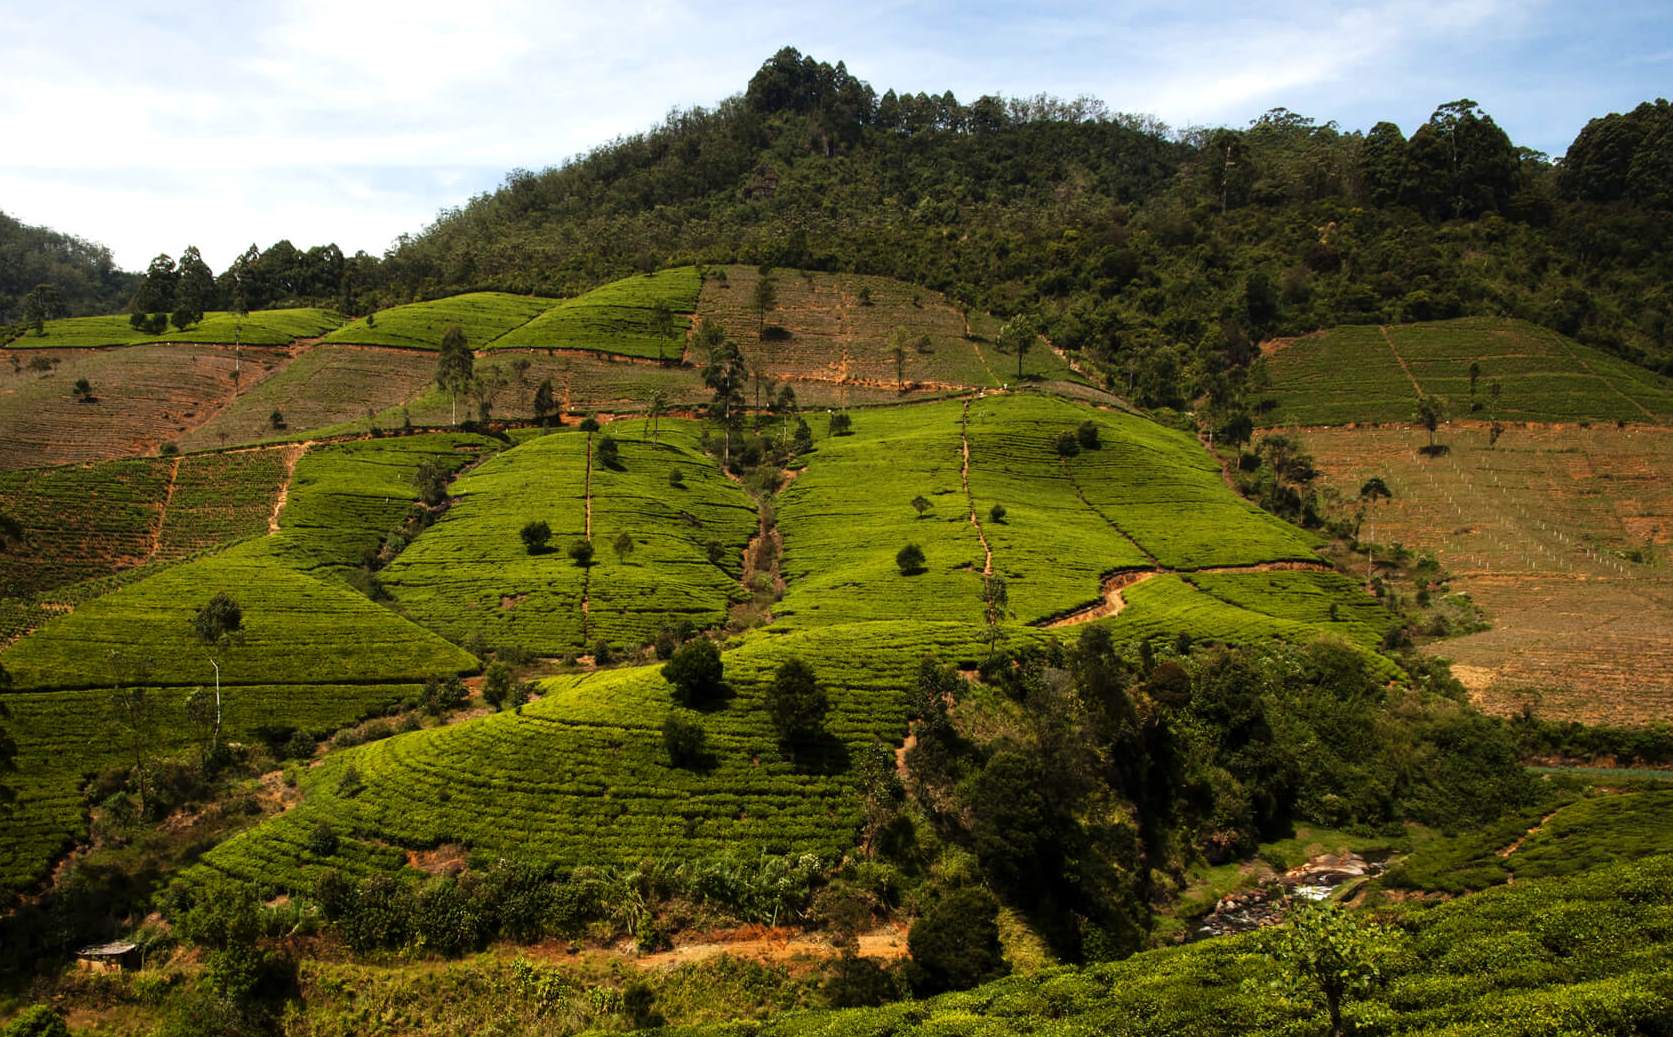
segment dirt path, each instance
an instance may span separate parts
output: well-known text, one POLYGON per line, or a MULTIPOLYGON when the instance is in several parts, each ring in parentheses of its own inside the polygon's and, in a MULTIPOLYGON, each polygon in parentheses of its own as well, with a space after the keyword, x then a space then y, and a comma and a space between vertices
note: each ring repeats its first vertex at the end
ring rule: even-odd
MULTIPOLYGON (((643 970, 666 969, 723 956, 743 958, 769 963, 792 961, 800 958, 828 959, 840 956, 843 952, 821 937, 788 928, 747 927, 728 933, 715 934, 717 939, 678 946, 669 951, 637 957, 633 962, 643 970)), ((860 935, 858 952, 861 957, 887 961, 898 960, 908 956, 906 932, 897 926, 887 926, 860 935)))
POLYGON ((1380 325, 1379 330, 1385 342, 1405 375, 1412 386, 1416 394, 1420 399, 1425 395, 1418 382, 1404 359, 1398 351, 1393 341, 1387 325, 1380 325))
POLYGON ((1046 629, 1052 629, 1080 624, 1119 614, 1127 605, 1120 591, 1162 574, 1160 570, 1144 569, 1124 571, 1106 578, 1103 583, 1101 600, 1063 615, 1037 624, 1046 629))
POLYGON ((1538 823, 1519 836, 1511 843, 1496 853, 1500 859, 1508 859, 1524 845, 1526 841, 1541 831, 1545 826, 1562 809, 1560 808, 1541 817, 1538 823))
POLYGON ((301 457, 309 447, 313 445, 312 441, 306 441, 284 448, 286 452, 283 476, 278 487, 268 525, 269 536, 275 534, 280 530, 280 520, 283 510, 288 502, 288 493, 293 479, 296 466, 301 457))
MULTIPOLYGON (((590 545, 592 538, 592 502, 590 485, 591 481, 593 446, 593 433, 588 432, 586 444, 586 462, 584 482, 584 538, 590 545)), ((590 638, 590 579, 592 568, 590 564, 583 568, 583 582, 581 602, 582 620, 582 637, 584 643, 590 638)))
POLYGON ((172 461, 163 499, 159 507, 158 520, 145 555, 140 564, 145 564, 155 559, 160 550, 161 540, 169 509, 175 491, 182 458, 177 455, 172 461))
POLYGON ((968 434, 968 416, 970 400, 966 399, 963 404, 961 422, 961 450, 962 454, 961 479, 970 509, 970 520, 977 533, 984 552, 984 566, 982 571, 984 576, 991 576, 993 569, 993 553, 980 520, 970 486, 969 476, 970 466, 970 450, 968 434))

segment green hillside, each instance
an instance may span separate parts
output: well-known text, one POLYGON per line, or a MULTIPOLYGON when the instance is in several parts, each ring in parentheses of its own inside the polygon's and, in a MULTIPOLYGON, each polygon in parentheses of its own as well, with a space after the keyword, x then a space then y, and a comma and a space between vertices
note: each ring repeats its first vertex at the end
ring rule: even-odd
POLYGON ((435 300, 396 306, 347 323, 323 338, 324 342, 334 344, 377 345, 414 349, 439 350, 442 336, 449 327, 460 326, 471 349, 478 349, 550 308, 555 300, 496 292, 471 292, 435 300))
POLYGON ((1452 420, 1579 421, 1617 421, 1665 424, 1673 420, 1673 381, 1545 329, 1522 321, 1470 318, 1459 320, 1388 326, 1348 326, 1280 343, 1265 361, 1265 383, 1254 391, 1263 402, 1258 420, 1263 425, 1324 425, 1413 421, 1419 394, 1444 398, 1452 420), (1471 365, 1479 369, 1472 385, 1471 365))
POLYGON ((318 337, 343 324, 344 318, 334 311, 319 307, 251 311, 241 319, 235 313, 218 311, 206 313, 202 320, 182 330, 171 327, 162 333, 150 334, 131 328, 127 316, 74 317, 46 321, 42 336, 26 331, 5 345, 14 349, 135 345, 151 343, 199 343, 273 346, 286 345, 298 339, 318 337))
POLYGON ((614 354, 661 359, 679 359, 684 345, 686 317, 696 309, 701 280, 695 267, 680 267, 618 280, 561 303, 486 344, 492 347, 524 347, 582 349, 614 354), (671 317, 667 325, 659 327, 659 308, 671 317))

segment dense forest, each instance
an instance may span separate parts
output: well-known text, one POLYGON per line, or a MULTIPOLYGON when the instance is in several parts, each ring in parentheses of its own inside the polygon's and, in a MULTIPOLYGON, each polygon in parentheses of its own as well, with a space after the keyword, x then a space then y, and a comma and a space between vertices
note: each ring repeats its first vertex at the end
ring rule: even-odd
POLYGON ((25 299, 40 286, 51 286, 37 296, 46 307, 42 318, 111 312, 125 307, 140 278, 116 269, 110 250, 100 245, 43 227, 27 225, 0 210, 0 325, 24 319, 25 299))

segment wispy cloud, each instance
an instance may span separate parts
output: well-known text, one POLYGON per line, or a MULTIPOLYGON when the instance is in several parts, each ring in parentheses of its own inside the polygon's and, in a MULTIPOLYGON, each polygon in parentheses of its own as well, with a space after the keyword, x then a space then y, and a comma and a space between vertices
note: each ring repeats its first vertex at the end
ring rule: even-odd
POLYGON ((881 89, 1099 95, 1117 109, 1153 113, 1173 124, 1243 123, 1276 104, 1355 128, 1388 117, 1410 129, 1438 103, 1466 94, 1484 103, 1519 141, 1559 153, 1588 116, 1648 98, 1673 36, 1661 5, 1632 0, 1599 13, 1531 0, 1296 2, 1180 5, 1153 0, 1018 5, 994 2, 911 4, 896 0, 780 5, 748 0, 721 6, 690 0, 604 5, 533 0, 280 0, 256 6, 203 2, 37 6, 10 11, 0 53, 7 84, 0 92, 0 209, 109 243, 124 266, 142 266, 153 253, 195 243, 219 266, 250 241, 324 242, 377 251, 518 167, 539 168, 655 122, 672 107, 712 103, 741 89, 760 62, 786 42, 849 68, 881 89), (1581 39, 1614 49, 1616 74, 1607 76, 1581 39), (1617 55, 1649 49, 1642 61, 1622 63, 1617 55))

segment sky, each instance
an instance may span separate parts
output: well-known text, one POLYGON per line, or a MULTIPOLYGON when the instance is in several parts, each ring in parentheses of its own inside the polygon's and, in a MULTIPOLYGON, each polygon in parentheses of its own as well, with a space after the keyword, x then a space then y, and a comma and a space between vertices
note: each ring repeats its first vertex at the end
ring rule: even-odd
POLYGON ((251 243, 326 244, 378 254, 472 196, 495 188, 511 168, 541 169, 657 122, 673 108, 709 105, 741 91, 760 64, 785 44, 834 63, 883 90, 1019 95, 1098 96, 1114 110, 1154 115, 1172 126, 1243 125, 1275 105, 1354 130, 1388 119, 1410 133, 1439 104, 1465 96, 1478 101, 1517 143, 1559 156, 1589 118, 1673 93, 1673 2, 1520 0, 1287 2, 915 3, 855 0, 839 3, 667 0, 606 4, 543 0, 281 0, 227 3, 70 0, 52 5, 0 0, 0 212, 109 245, 121 267, 141 270, 154 255, 196 244, 217 271, 251 243))

